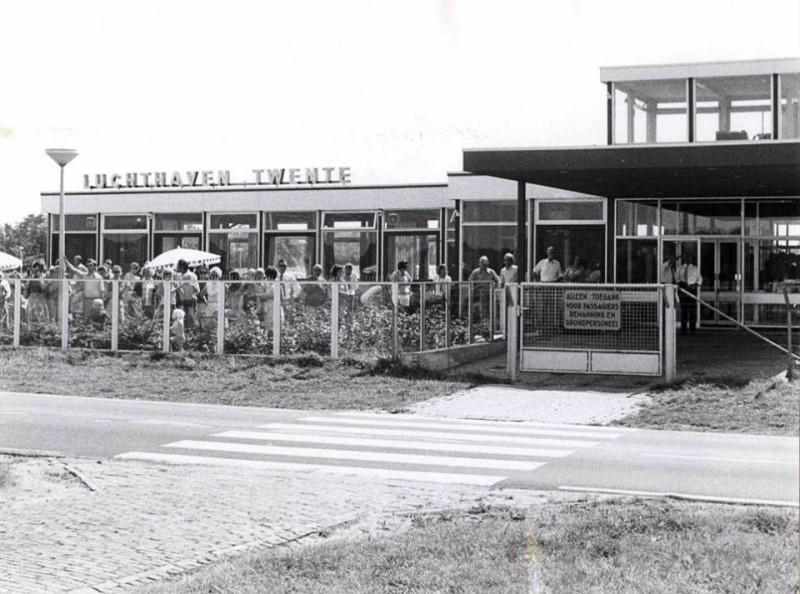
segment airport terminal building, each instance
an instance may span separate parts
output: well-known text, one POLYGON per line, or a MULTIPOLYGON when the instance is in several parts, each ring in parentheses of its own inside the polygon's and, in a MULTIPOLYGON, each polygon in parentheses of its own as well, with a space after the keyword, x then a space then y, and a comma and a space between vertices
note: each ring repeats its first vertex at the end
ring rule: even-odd
MULTIPOLYGON (((465 149, 462 172, 448 174, 447 183, 368 186, 351 185, 349 167, 254 169, 246 182, 234 180, 228 171, 143 172, 84 176, 84 190, 66 194, 66 254, 140 264, 173 247, 204 249, 220 255, 225 271, 263 267, 287 258, 296 274, 305 275, 316 262, 325 268, 352 262, 363 281, 385 280, 403 258, 415 279, 431 279, 437 263, 445 262, 453 279, 465 279, 483 254, 498 271, 505 252, 512 252, 527 272, 551 244, 564 268, 579 255, 588 269, 599 271, 603 282, 658 283, 661 263, 674 254, 695 256, 703 278, 701 297, 747 325, 785 324, 782 283, 800 280, 800 58, 741 62, 602 68, 601 79, 607 90, 607 146, 543 148, 465 149)), ((50 254, 58 254, 58 193, 42 193, 42 211, 50 216, 50 254)), ((725 324, 725 320, 703 311, 702 325, 725 324)))

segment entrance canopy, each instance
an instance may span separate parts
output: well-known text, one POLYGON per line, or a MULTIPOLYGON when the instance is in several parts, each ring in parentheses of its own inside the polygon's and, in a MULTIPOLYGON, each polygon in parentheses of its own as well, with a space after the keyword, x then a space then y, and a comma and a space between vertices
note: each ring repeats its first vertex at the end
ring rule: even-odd
POLYGON ((717 142, 704 144, 641 145, 523 149, 464 149, 464 171, 589 194, 615 198, 783 196, 800 196, 800 141, 768 141, 759 142, 717 142))

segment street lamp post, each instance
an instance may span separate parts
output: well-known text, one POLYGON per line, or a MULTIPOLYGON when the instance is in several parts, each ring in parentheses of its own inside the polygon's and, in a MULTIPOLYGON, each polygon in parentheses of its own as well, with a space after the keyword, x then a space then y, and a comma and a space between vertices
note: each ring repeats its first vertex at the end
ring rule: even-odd
POLYGON ((71 149, 46 149, 46 154, 52 158, 60 167, 60 190, 59 213, 59 277, 61 284, 59 303, 62 351, 67 351, 68 347, 68 285, 66 281, 65 252, 65 220, 64 203, 65 199, 64 182, 64 167, 78 155, 78 151, 71 149))

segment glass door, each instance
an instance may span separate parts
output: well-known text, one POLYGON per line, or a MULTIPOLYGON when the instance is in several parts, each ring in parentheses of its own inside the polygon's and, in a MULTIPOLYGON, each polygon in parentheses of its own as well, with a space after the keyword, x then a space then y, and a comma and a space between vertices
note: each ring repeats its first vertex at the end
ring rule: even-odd
POLYGON ((384 270, 387 276, 395 270, 399 261, 404 260, 408 262, 408 271, 414 280, 432 280, 436 273, 436 269, 439 262, 439 233, 393 233, 387 232, 384 236, 385 247, 384 252, 385 261, 384 270))
MULTIPOLYGON (((737 320, 739 319, 741 285, 739 267, 739 242, 727 240, 704 240, 701 243, 700 273, 703 278, 700 294, 700 298, 725 314, 737 320)), ((711 309, 702 307, 700 319, 702 323, 718 325, 732 325, 732 322, 711 309)))
POLYGON ((264 248, 265 252, 264 258, 265 266, 277 267, 278 260, 285 260, 287 264, 287 272, 293 279, 303 279, 311 275, 312 267, 315 262, 315 234, 292 235, 265 234, 264 248))

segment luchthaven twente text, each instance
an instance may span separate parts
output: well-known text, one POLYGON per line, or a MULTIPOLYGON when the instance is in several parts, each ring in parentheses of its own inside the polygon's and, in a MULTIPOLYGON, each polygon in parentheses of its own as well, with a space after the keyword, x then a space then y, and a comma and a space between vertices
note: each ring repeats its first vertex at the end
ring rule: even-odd
POLYGON ((351 167, 313 167, 303 168, 251 169, 252 175, 249 180, 231 181, 230 170, 201 170, 146 172, 83 174, 84 189, 159 188, 208 187, 240 185, 276 186, 309 185, 347 185, 351 183, 351 167))

